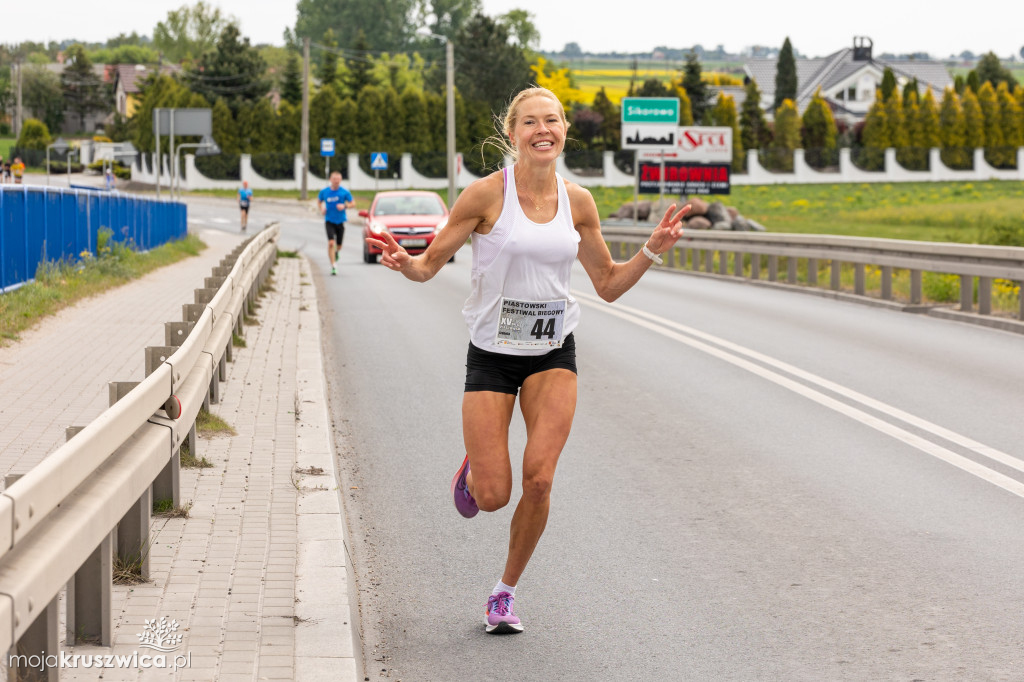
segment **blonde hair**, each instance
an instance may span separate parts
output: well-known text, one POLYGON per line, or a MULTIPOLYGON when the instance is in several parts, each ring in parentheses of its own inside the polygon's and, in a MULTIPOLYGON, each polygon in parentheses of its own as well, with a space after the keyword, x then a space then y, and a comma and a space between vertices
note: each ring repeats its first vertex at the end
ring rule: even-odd
POLYGON ((525 100, 538 96, 545 97, 558 104, 559 115, 567 132, 570 125, 565 115, 564 108, 557 95, 547 88, 535 86, 523 90, 516 94, 510 102, 503 113, 495 117, 495 134, 488 137, 483 144, 489 144, 497 148, 504 154, 518 161, 518 150, 511 143, 509 139, 518 121, 520 107, 525 100))

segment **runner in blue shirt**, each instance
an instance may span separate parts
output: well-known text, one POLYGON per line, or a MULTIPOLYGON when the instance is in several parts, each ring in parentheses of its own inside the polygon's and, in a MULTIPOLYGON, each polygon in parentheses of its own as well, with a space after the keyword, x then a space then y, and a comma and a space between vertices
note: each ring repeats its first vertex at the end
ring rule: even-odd
POLYGON ((243 181, 242 188, 238 190, 239 200, 239 204, 241 215, 241 231, 245 232, 247 227, 247 221, 248 213, 252 197, 253 197, 253 191, 249 189, 247 181, 243 181))
POLYGON ((341 186, 341 172, 333 171, 330 176, 330 186, 321 190, 318 195, 318 206, 321 213, 325 218, 325 224, 328 241, 328 252, 332 275, 336 275, 336 269, 335 264, 339 257, 343 239, 345 224, 347 220, 346 209, 354 207, 355 203, 353 195, 346 189, 341 186))

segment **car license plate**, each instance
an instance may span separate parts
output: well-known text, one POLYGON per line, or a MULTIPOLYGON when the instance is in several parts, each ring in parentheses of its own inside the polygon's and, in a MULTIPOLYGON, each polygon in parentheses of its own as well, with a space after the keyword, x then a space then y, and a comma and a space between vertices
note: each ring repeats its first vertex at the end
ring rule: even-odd
POLYGON ((427 239, 406 239, 400 241, 400 245, 407 248, 421 248, 427 246, 427 239))

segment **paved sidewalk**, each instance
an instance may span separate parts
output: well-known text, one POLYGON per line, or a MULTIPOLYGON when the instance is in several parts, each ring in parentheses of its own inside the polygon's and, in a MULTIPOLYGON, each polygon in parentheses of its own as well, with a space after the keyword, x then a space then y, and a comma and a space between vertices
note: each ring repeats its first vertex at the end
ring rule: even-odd
MULTIPOLYGON (((167 667, 78 668, 61 670, 62 680, 356 680, 361 668, 356 604, 348 602, 354 591, 335 472, 322 366, 318 310, 309 264, 303 259, 279 259, 273 273, 273 289, 260 299, 256 325, 245 327, 246 348, 237 348, 214 412, 235 428, 237 435, 200 439, 198 455, 213 464, 210 468, 181 470, 181 493, 184 507, 191 503, 188 518, 154 518, 151 534, 150 582, 132 587, 113 587, 114 648, 79 646, 65 649, 71 655, 154 653, 138 646, 146 622, 166 618, 177 623, 183 642, 166 659, 167 667), (170 670, 179 654, 187 666, 170 670)), ((211 246, 201 256, 162 270, 47 321, 14 346, 0 350, 0 394, 27 397, 0 409, 0 472, 25 471, 63 441, 64 426, 85 424, 106 407, 106 381, 141 379, 144 346, 163 344, 163 322, 181 319, 180 307, 220 258, 240 237, 210 230, 200 235, 211 246)))

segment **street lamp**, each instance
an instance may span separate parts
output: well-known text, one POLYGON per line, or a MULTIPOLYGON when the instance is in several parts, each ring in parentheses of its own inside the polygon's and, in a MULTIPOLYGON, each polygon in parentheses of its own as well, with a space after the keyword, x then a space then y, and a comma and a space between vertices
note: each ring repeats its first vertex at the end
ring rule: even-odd
POLYGON ((454 97, 454 66, 453 43, 448 37, 431 32, 424 28, 417 32, 421 35, 432 37, 445 41, 446 51, 446 132, 448 191, 448 199, 449 211, 457 196, 455 160, 455 120, 454 97))
POLYGON ((180 198, 180 181, 178 177, 178 165, 177 153, 186 148, 195 148, 197 156, 203 156, 220 154, 221 150, 219 146, 210 135, 204 135, 199 143, 183 143, 171 148, 173 168, 172 167, 171 190, 172 199, 175 198, 175 187, 177 187, 177 198, 180 198))

